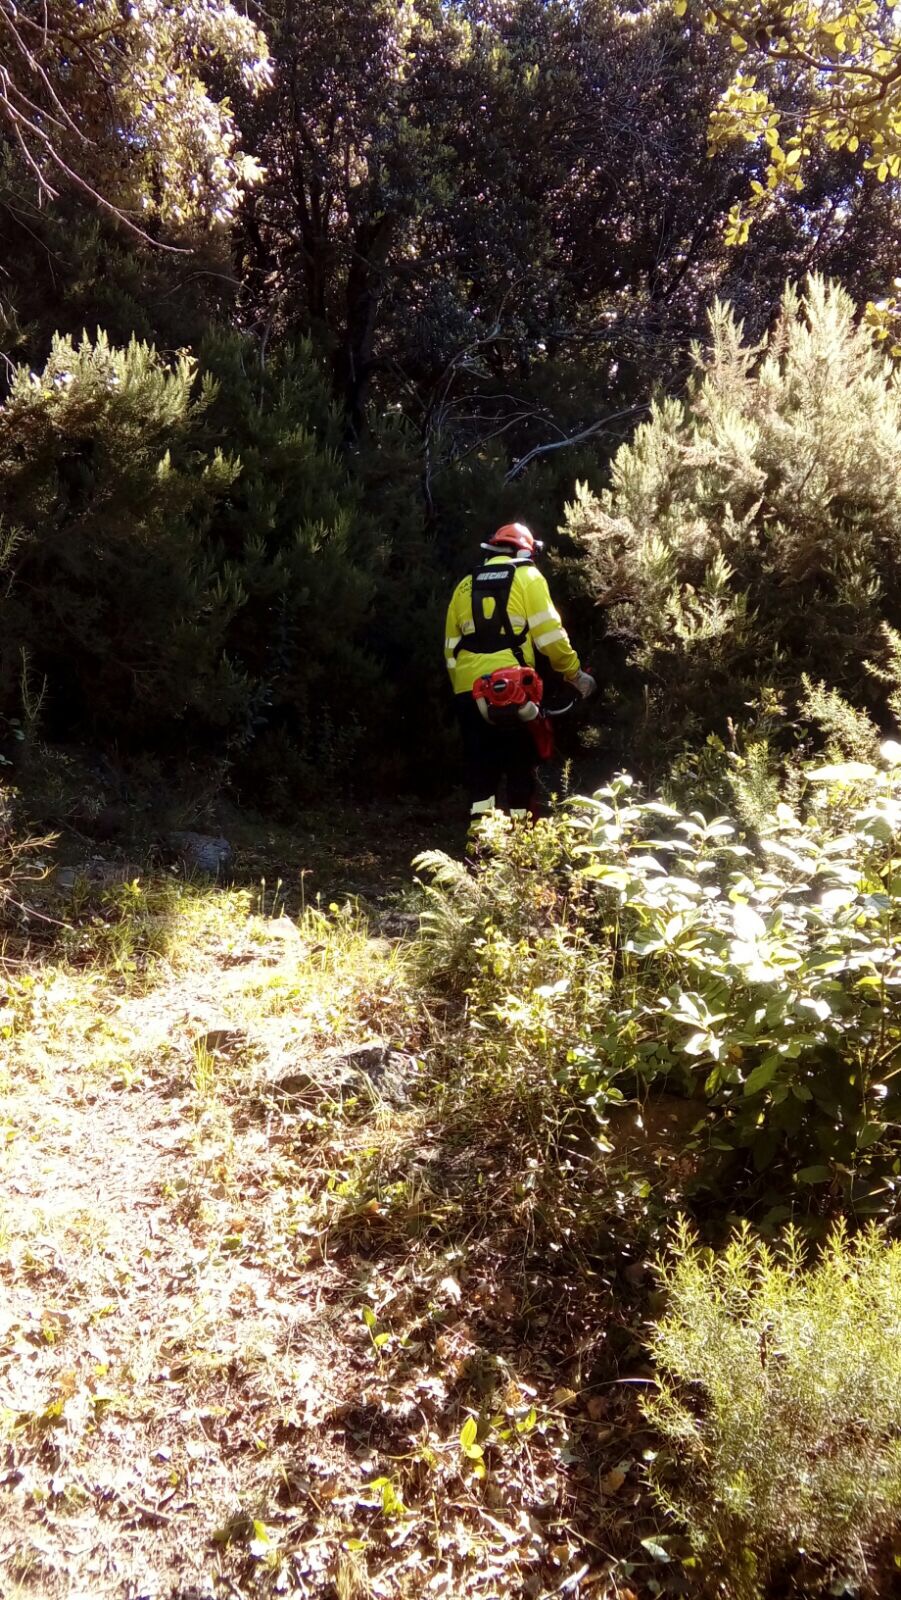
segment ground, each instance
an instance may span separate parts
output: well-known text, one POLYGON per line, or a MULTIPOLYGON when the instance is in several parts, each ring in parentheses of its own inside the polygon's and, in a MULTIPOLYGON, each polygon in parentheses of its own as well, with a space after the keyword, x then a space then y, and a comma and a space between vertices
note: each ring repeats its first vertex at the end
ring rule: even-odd
POLYGON ((247 837, 237 863, 250 888, 189 886, 172 873, 138 878, 94 862, 60 907, 45 940, 7 948, 3 984, 0 1254, 0 1438, 2 1442, 1 1593, 58 1600, 203 1600, 209 1596, 604 1596, 657 1593, 662 1547, 642 1496, 642 1309, 648 1269, 635 1250, 632 1213, 649 1187, 634 1160, 604 1184, 589 1258, 572 1244, 601 1180, 585 1150, 571 1217, 530 1130, 490 1127, 462 1115, 454 1094, 452 1041, 437 1053, 411 1000, 403 956, 411 926, 409 840, 393 825, 366 859, 346 826, 320 841, 247 837))

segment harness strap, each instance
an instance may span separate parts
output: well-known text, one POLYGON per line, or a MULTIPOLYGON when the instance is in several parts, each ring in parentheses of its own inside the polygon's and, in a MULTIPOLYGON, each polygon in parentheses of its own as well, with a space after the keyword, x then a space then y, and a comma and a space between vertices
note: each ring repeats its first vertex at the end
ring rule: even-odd
POLYGON ((514 630, 509 615, 509 599, 518 564, 509 563, 502 566, 487 565, 473 572, 471 597, 472 605, 473 631, 459 640, 453 651, 455 659, 461 653, 493 654, 509 649, 520 668, 526 665, 522 648, 529 634, 528 624, 521 630, 514 630), (492 614, 487 616, 484 604, 489 597, 494 601, 492 614))

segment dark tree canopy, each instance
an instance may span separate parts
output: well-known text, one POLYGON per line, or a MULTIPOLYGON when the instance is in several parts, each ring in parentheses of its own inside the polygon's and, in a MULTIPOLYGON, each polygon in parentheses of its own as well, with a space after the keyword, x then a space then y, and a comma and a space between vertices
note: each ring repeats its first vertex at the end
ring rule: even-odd
MULTIPOLYGON (((154 385, 187 358, 216 382, 200 412, 185 391, 182 427, 170 450, 184 497, 175 544, 165 498, 144 494, 146 582, 152 590, 154 548, 185 599, 202 683, 228 688, 190 699, 191 653, 160 642, 159 662, 178 674, 186 724, 226 743, 232 772, 266 746, 266 772, 295 767, 306 783, 317 716, 333 721, 333 766, 397 773, 421 736, 403 684, 415 672, 440 752, 443 682, 434 644, 446 583, 467 563, 491 519, 526 516, 546 535, 559 525, 578 478, 600 493, 613 455, 660 395, 682 395, 716 298, 729 302, 751 343, 772 329, 784 285, 816 272, 841 284, 859 309, 891 296, 901 218, 896 176, 820 124, 813 83, 773 41, 752 39, 750 9, 736 25, 748 48, 707 12, 634 0, 275 0, 262 9, 210 2, 47 6, 0 0, 0 28, 7 40, 0 91, 0 324, 3 392, 15 384, 15 459, 35 463, 4 516, 18 543, 14 571, 38 572, 48 594, 62 581, 52 565, 74 538, 59 494, 52 431, 36 438, 37 417, 55 417, 84 483, 105 503, 119 477, 123 430, 92 388, 60 408, 48 387, 69 382, 50 346, 57 332, 81 348, 73 382, 86 386, 104 339, 110 368, 149 388, 135 416, 154 415, 154 385), (811 126, 798 182, 769 183, 774 143, 739 127, 734 75, 756 50, 782 125, 811 126), (336 664, 354 662, 356 732, 329 698, 336 664), (193 481, 219 449, 241 466, 219 493, 193 481), (212 653, 204 645, 203 587, 212 573, 223 597, 212 653), (763 186, 769 199, 738 239, 734 211, 763 186), (346 615, 346 629, 321 629, 329 594, 346 615), (45 401, 21 421, 29 381, 32 372, 45 401), (127 354, 132 337, 156 351, 140 360, 127 354)), ((6 638, 5 712, 13 714, 21 647, 53 678, 40 623, 14 584, 18 634, 6 638)), ((562 579, 575 625, 599 641, 598 612, 575 566, 562 579)), ((154 481, 153 452, 121 462, 123 481, 154 481)), ((87 573, 97 570, 83 520, 76 523, 87 573)), ((158 607, 150 633, 166 634, 158 607)))

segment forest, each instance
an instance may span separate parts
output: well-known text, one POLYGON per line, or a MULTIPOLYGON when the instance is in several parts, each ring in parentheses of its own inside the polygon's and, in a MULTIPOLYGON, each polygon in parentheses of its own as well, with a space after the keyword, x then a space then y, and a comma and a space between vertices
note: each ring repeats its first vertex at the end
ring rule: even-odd
POLYGON ((0 0, 0 1592, 5 1600, 551 1600, 891 1599, 901 1586, 901 34, 888 0, 0 0), (444 645, 447 601, 497 526, 523 522, 545 545, 537 562, 597 693, 559 719, 534 821, 494 811, 471 829, 444 645))

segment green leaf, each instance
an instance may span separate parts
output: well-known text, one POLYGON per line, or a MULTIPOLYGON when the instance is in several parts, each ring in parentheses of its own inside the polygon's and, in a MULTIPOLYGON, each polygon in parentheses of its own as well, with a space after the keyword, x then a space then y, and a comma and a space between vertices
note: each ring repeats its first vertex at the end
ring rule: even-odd
POLYGON ((252 1555, 259 1557, 267 1554, 272 1544, 270 1532, 264 1523, 255 1519, 252 1524, 253 1536, 249 1542, 249 1550, 252 1555))
POLYGON ((752 1095, 759 1092, 770 1084, 778 1069, 779 1061, 778 1056, 768 1056, 764 1061, 754 1068, 745 1081, 744 1086, 744 1095, 752 1095))
POLYGON ((871 764, 858 761, 848 761, 843 763, 832 764, 816 769, 806 771, 805 776, 809 782, 818 783, 825 782, 848 783, 877 777, 876 770, 871 764))
POLYGON ((461 1447, 465 1453, 475 1444, 477 1438, 478 1428, 477 1424, 474 1418, 471 1417, 466 1419, 460 1431, 459 1439, 461 1447))
POLYGON ((645 1538, 640 1541, 641 1545, 656 1562, 667 1563, 672 1559, 669 1554, 659 1541, 649 1537, 645 1538))
POLYGON ((833 1175, 831 1167, 823 1165, 812 1165, 799 1170, 796 1175, 797 1182, 809 1185, 813 1185, 830 1181, 833 1175))

